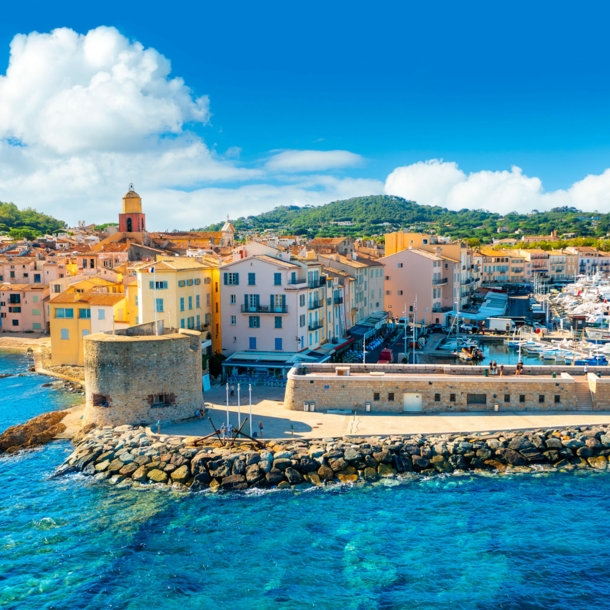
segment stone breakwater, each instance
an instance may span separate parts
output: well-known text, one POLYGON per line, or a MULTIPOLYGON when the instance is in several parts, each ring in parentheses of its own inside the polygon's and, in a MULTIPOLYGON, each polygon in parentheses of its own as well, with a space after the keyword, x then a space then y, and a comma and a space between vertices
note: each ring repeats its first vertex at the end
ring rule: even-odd
POLYGON ((194 439, 166 436, 150 436, 144 428, 121 426, 116 428, 95 429, 84 436, 56 474, 79 472, 121 487, 162 486, 186 490, 212 489, 229 491, 271 487, 286 488, 304 484, 317 486, 341 483, 371 482, 386 478, 407 478, 456 473, 523 473, 543 470, 608 469, 610 453, 610 426, 598 426, 468 435, 439 435, 383 436, 367 438, 348 437, 318 440, 267 441, 264 449, 251 443, 227 447, 218 442, 203 447, 193 446, 194 439))

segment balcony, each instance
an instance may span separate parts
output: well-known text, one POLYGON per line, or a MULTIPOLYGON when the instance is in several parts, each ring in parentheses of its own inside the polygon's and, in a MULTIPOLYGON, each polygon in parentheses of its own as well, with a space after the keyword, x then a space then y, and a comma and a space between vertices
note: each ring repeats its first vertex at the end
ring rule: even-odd
POLYGON ((324 323, 323 325, 323 320, 317 320, 319 321, 315 321, 308 325, 309 332, 310 331, 314 331, 324 327, 324 323))
POLYGON ((444 285, 448 283, 448 278, 444 278, 440 279, 433 279, 432 281, 432 285, 435 286, 444 285))
POLYGON ((274 307, 261 305, 255 306, 251 306, 241 305, 241 313, 250 314, 284 314, 288 313, 288 309, 286 306, 282 307, 274 307))
POLYGON ((324 287, 326 284, 326 277, 321 277, 316 279, 310 280, 308 282, 308 288, 313 289, 321 287, 324 287))
POLYGON ((307 280, 305 279, 289 279, 288 281, 288 285, 300 285, 307 284, 307 280))
POLYGON ((333 302, 335 305, 339 305, 343 303, 344 302, 344 298, 342 297, 334 297, 333 302))
POLYGON ((323 301, 313 301, 308 303, 308 310, 313 310, 318 309, 323 307, 323 301))

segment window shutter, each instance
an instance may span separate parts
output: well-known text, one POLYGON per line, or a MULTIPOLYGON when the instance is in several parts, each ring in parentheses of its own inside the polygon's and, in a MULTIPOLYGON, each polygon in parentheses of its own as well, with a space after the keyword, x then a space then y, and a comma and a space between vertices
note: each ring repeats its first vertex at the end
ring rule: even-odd
POLYGON ((228 273, 226 272, 224 272, 224 285, 228 285, 228 273))
POLYGON ((270 294, 270 307, 271 311, 273 311, 275 307, 274 297, 273 293, 271 296, 270 294))
POLYGON ((150 289, 154 289, 154 281, 150 281, 149 283, 149 287, 150 289))
POLYGON ((233 274, 235 275, 235 285, 239 285, 239 273, 238 273, 233 274))
POLYGON ((284 295, 281 295, 282 299, 281 298, 282 310, 284 311, 286 307, 286 295, 282 294, 284 295))
POLYGON ((244 302, 245 310, 247 311, 249 308, 249 296, 250 295, 246 294, 244 296, 244 302))

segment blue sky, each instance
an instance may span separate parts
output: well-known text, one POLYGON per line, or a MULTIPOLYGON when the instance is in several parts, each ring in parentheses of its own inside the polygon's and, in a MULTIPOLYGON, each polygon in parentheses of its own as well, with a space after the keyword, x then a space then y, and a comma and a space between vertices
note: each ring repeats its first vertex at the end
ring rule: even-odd
MULTIPOLYGON (((49 33, 56 28, 69 28, 82 35, 100 26, 114 27, 124 38, 155 50, 171 62, 171 78, 180 77, 195 97, 209 97, 209 116, 204 120, 183 118, 181 130, 200 138, 210 152, 235 167, 254 172, 208 179, 167 179, 150 190, 155 212, 160 219, 162 193, 190 193, 212 188, 202 199, 183 200, 184 211, 171 219, 176 223, 189 219, 189 204, 205 213, 194 217, 216 219, 227 191, 248 185, 283 186, 299 183, 300 192, 323 193, 309 202, 320 203, 342 194, 366 194, 371 189, 453 207, 547 207, 562 203, 583 205, 593 197, 593 207, 607 212, 609 177, 603 179, 610 153, 608 56, 606 26, 610 10, 602 2, 568 6, 549 2, 469 3, 245 2, 109 2, 99 3, 67 2, 25 2, 4 6, 0 15, 0 74, 6 74, 10 44, 16 34, 49 33), (348 151, 362 158, 315 169, 334 181, 332 189, 323 179, 303 183, 304 169, 278 176, 261 168, 278 151, 348 151), (387 177, 397 169, 441 158, 428 167, 417 165, 395 175, 389 190, 387 177), (432 187, 447 178, 445 190, 432 187), (581 183, 588 174, 598 179, 581 183), (514 175, 513 165, 523 171, 514 175)), ((272 197, 247 195, 250 207, 237 205, 238 196, 226 198, 228 211, 235 214, 266 209, 282 200, 282 192, 276 191, 272 197)), ((33 192, 16 189, 12 199, 19 204, 46 202, 33 192)), ((105 183, 103 202, 91 214, 110 213, 112 188, 105 183)), ((308 202, 290 190, 285 191, 286 204, 308 202)), ((10 123, 3 134, 34 145, 34 140, 12 135, 10 123)), ((11 197, 11 189, 3 188, 0 174, 0 199, 11 197)), ((136 172, 141 189, 146 192, 147 177, 136 172)), ((169 137, 161 127, 156 135, 165 138, 169 137)))

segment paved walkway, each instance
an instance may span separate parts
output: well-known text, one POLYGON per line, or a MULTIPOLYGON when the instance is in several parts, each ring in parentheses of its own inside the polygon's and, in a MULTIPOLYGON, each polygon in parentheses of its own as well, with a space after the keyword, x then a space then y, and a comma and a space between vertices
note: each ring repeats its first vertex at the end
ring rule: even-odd
MULTIPOLYGON (((258 432, 258 422, 263 421, 265 438, 289 438, 294 434, 295 438, 321 438, 348 435, 379 435, 396 434, 476 432, 601 424, 610 424, 610 412, 536 413, 532 412, 458 413, 431 415, 401 414, 397 415, 379 414, 364 414, 291 411, 283 407, 284 388, 253 387, 253 402, 252 407, 253 431, 258 432)), ((217 428, 228 420, 225 400, 226 392, 222 387, 206 393, 205 398, 209 408, 208 413, 217 428)), ((194 420, 163 426, 162 433, 193 436, 203 436, 213 431, 209 420, 194 420)), ((238 426, 237 396, 230 401, 229 418, 233 426, 238 426)), ((242 399, 241 421, 250 416, 247 389, 242 399)), ((249 434, 249 419, 243 430, 249 434)))

